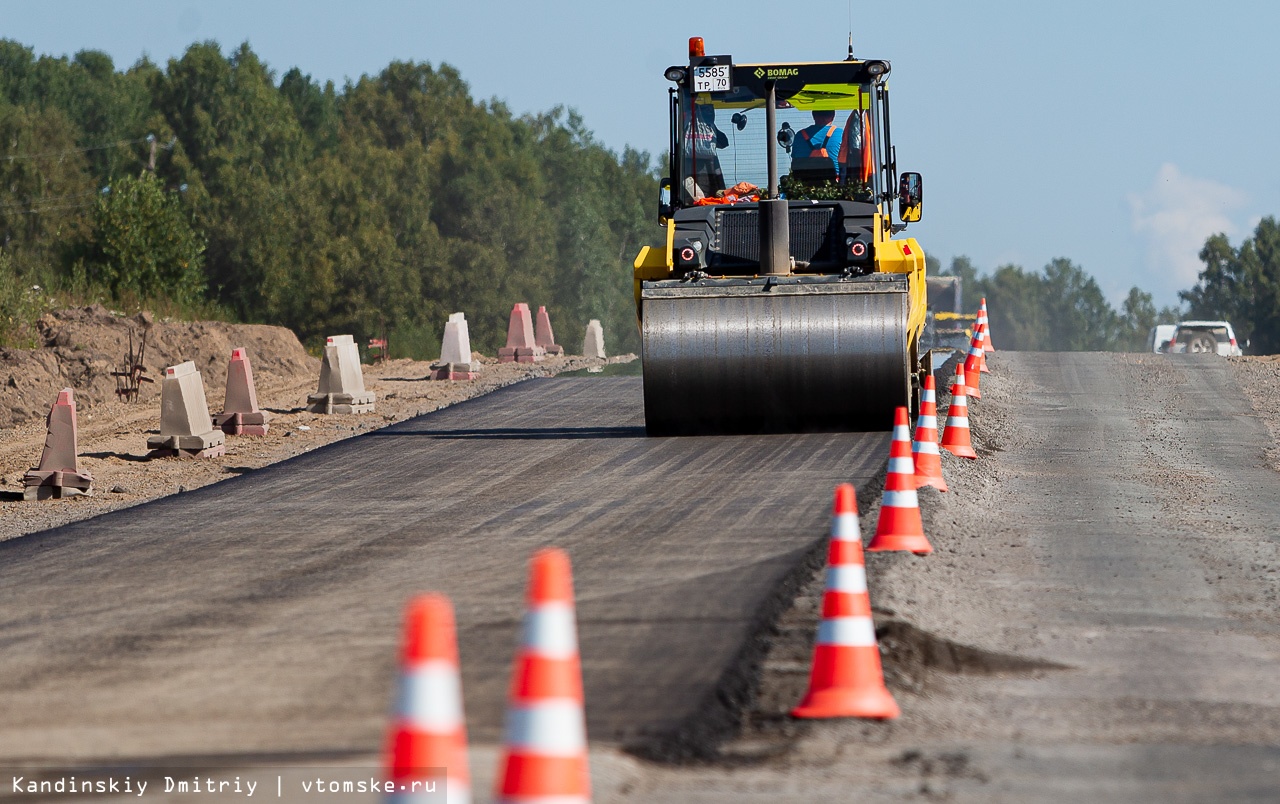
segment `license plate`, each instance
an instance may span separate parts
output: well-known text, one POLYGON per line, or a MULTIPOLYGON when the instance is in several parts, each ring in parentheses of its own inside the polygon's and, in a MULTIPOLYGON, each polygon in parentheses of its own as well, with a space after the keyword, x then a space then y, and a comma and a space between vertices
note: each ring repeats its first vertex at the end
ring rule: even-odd
POLYGON ((697 66, 693 68, 693 74, 694 80, 693 91, 698 93, 703 92, 725 92, 732 89, 731 80, 731 65, 723 65, 697 66))

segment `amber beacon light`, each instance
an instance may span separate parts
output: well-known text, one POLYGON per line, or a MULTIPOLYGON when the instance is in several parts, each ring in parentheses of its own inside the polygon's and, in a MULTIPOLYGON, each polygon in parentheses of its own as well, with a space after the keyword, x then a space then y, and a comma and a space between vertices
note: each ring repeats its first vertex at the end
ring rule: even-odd
POLYGON ((705 47, 703 37, 695 36, 689 38, 689 55, 691 59, 696 57, 700 58, 705 56, 705 47))

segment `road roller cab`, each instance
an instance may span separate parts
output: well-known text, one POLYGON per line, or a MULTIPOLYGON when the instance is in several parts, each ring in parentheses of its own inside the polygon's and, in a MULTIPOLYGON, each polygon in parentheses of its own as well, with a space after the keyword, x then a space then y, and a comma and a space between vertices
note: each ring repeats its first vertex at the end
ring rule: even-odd
POLYGON ((919 345, 927 308, 923 252, 914 239, 893 237, 921 215, 922 181, 918 173, 898 174, 890 136, 887 61, 853 59, 793 64, 735 64, 729 55, 706 56, 701 38, 690 39, 689 63, 669 68, 670 157, 657 212, 666 232, 665 246, 644 248, 635 261, 635 291, 642 338, 646 426, 651 434, 881 429, 891 427, 894 407, 912 404, 919 384, 919 345))

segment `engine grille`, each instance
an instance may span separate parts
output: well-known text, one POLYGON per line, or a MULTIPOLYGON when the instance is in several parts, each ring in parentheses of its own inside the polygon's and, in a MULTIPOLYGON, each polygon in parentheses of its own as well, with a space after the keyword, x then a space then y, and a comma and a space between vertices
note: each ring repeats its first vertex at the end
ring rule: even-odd
MULTIPOLYGON (((795 260, 809 262, 830 260, 835 253, 839 222, 838 207, 800 207, 789 209, 790 239, 790 254, 795 260)), ((716 227, 718 236, 711 249, 719 254, 722 263, 758 263, 760 258, 759 227, 758 211, 754 209, 724 209, 717 212, 716 227)))

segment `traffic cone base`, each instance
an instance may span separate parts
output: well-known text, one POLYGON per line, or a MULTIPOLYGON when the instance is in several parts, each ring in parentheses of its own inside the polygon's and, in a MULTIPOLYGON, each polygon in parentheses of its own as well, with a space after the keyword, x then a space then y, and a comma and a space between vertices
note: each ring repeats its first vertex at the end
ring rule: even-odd
POLYGON ((819 678, 817 667, 828 665, 834 666, 842 661, 833 654, 846 649, 822 645, 815 647, 815 672, 814 685, 825 685, 817 690, 811 689, 802 702, 790 712, 794 718, 810 718, 856 717, 874 719, 895 719, 901 715, 899 706, 883 683, 881 667, 873 634, 872 648, 877 651, 874 661, 849 656, 844 664, 848 668, 841 678, 819 678))
POLYGON ((918 496, 914 490, 884 492, 876 535, 866 549, 870 552, 891 551, 907 551, 922 555, 932 553, 932 547, 923 532, 923 526, 918 504, 918 496))
POLYGON ((979 456, 971 446, 964 445, 943 445, 944 448, 958 457, 969 459, 975 459, 979 456))

